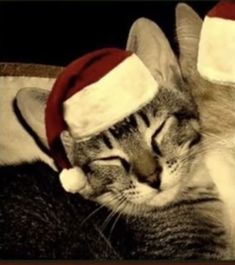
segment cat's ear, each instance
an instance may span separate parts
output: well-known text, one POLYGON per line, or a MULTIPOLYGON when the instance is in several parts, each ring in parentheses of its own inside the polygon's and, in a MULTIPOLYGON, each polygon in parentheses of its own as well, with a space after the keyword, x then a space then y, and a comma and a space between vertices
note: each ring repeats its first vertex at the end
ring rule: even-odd
POLYGON ((44 146, 48 148, 45 125, 45 112, 46 104, 49 93, 49 91, 43 89, 37 88, 24 88, 20 89, 16 96, 16 103, 17 107, 19 110, 21 115, 25 121, 37 136, 44 146))
POLYGON ((137 54, 137 55, 147 67, 150 71, 155 79, 160 83, 166 83, 175 84, 175 78, 180 77, 180 70, 175 56, 173 52, 167 39, 162 31, 157 24, 150 20, 145 18, 140 18, 135 21, 131 27, 128 38, 126 49, 133 52, 137 54))
POLYGON ((202 26, 202 20, 199 16, 191 7, 183 3, 179 3, 176 8, 176 27, 177 37, 179 45, 180 55, 180 61, 181 69, 184 76, 184 72, 190 69, 196 70, 197 59, 198 53, 198 49, 200 34, 202 26))

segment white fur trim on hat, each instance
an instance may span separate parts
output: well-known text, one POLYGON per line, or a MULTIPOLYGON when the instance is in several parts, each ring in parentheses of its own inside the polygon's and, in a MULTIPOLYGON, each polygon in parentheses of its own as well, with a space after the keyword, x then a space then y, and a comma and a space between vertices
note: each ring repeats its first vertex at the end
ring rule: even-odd
POLYGON ((72 193, 77 193, 83 189, 84 189, 87 183, 87 178, 82 170, 78 167, 73 167, 75 168, 67 169, 63 169, 59 175, 60 181, 65 191, 72 193))
POLYGON ((89 137, 102 131, 120 121, 125 117, 136 111, 153 99, 158 90, 158 85, 154 78, 146 67, 136 55, 132 54, 98 81, 88 86, 65 101, 63 105, 64 109, 64 119, 66 122, 73 137, 78 138, 89 137))
POLYGON ((199 45, 198 61, 198 65, 197 65, 199 73, 205 78, 213 82, 224 84, 235 84, 235 21, 216 17, 206 17, 203 23, 199 45))

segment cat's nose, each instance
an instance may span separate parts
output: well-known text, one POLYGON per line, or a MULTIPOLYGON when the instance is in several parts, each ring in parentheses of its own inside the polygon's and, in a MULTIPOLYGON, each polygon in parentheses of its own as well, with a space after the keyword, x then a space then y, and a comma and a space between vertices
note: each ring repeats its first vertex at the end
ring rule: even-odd
POLYGON ((147 176, 141 176, 138 178, 140 182, 146 183, 147 184, 153 188, 160 190, 158 189, 160 189, 161 181, 161 176, 162 168, 160 165, 158 166, 157 167, 153 173, 147 176))

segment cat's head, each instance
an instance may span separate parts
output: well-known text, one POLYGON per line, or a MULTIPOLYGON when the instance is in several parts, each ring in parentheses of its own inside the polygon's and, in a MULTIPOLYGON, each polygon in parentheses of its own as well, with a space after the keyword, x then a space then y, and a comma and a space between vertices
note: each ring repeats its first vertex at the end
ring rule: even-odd
POLYGON ((95 200, 115 210, 131 213, 148 209, 147 205, 152 208, 162 206, 172 201, 175 197, 183 183, 187 181, 194 152, 200 140, 199 126, 197 116, 189 103, 182 98, 178 93, 173 93, 164 88, 160 92, 159 96, 141 110, 134 114, 93 138, 83 141, 74 141, 74 156, 73 164, 81 166, 87 177, 89 185, 82 191, 82 195, 95 200))
MULTIPOLYGON (((193 9, 187 5, 182 3, 177 5, 176 12, 176 29, 179 48, 179 62, 182 75, 184 82, 189 88, 197 105, 200 116, 201 126, 206 140, 212 143, 212 147, 216 146, 215 142, 225 139, 224 135, 234 134, 235 118, 235 109, 234 101, 235 99, 234 86, 226 86, 208 81, 201 77, 197 69, 198 52, 201 30, 203 21, 193 9)), ((212 2, 211 7, 215 4, 212 2)))
MULTIPOLYGON (((144 62, 160 85, 159 91, 153 100, 141 109, 98 134, 88 139, 74 139, 66 130, 60 135, 68 157, 72 165, 80 167, 86 175, 86 186, 80 192, 82 196, 99 202, 115 211, 131 214, 136 214, 165 205, 173 201, 183 185, 190 176, 189 172, 194 159, 194 153, 200 145, 200 131, 197 111, 187 90, 183 85, 178 64, 167 40, 161 30, 152 22, 146 19, 139 19, 132 27, 128 41, 127 48, 135 52, 144 62)), ((44 144, 47 145, 44 122, 44 113, 48 92, 37 88, 24 88, 17 94, 17 105, 22 115, 44 144)))

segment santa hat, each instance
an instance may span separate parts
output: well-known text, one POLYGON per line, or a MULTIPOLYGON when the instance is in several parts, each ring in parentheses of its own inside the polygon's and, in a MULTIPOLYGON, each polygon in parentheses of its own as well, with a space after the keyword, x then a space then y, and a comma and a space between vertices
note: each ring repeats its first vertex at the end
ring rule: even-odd
POLYGON ((235 1, 230 0, 225 0, 219 2, 214 8, 209 11, 205 18, 203 23, 199 45, 198 62, 198 70, 201 75, 208 80, 216 83, 225 84, 235 84, 235 1))
POLYGON ((60 74, 55 83, 49 96, 46 108, 45 118, 47 138, 51 153, 60 171, 61 169, 60 178, 61 182, 66 191, 72 192, 76 192, 83 188, 86 182, 86 177, 81 169, 76 165, 71 165, 67 157, 60 138, 61 133, 65 130, 69 131, 72 137, 80 141, 91 137, 108 128, 139 109, 145 105, 154 98, 158 90, 158 84, 145 66, 137 56, 130 52, 113 48, 108 48, 89 53, 73 62, 60 74))

